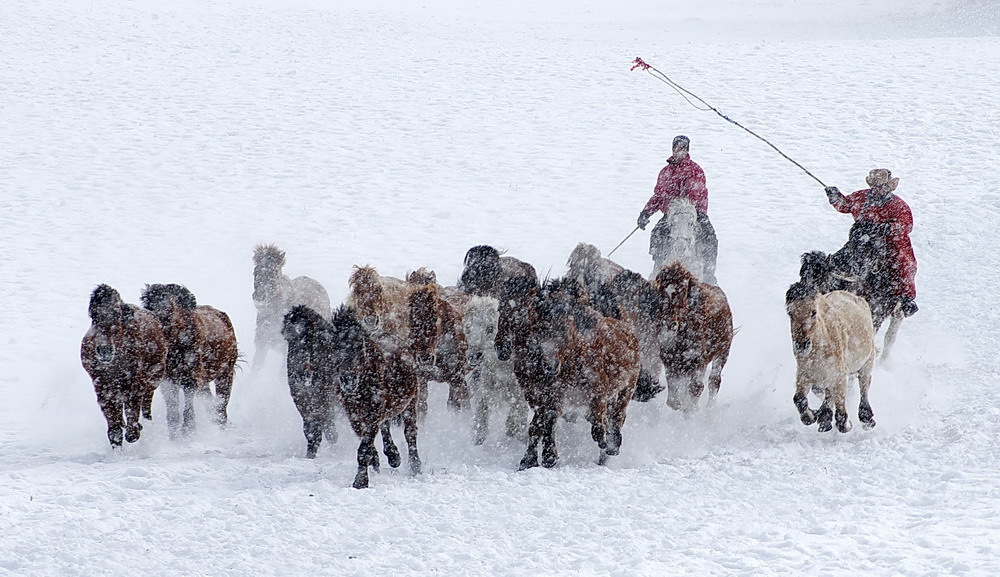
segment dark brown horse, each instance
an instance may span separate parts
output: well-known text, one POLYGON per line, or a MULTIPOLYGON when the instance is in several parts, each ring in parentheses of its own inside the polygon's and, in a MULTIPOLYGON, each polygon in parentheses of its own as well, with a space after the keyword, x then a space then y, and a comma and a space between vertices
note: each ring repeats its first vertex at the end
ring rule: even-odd
POLYGON ((534 411, 528 433, 529 437, 526 452, 519 466, 521 470, 539 465, 537 445, 542 444, 541 466, 553 467, 558 459, 554 428, 557 419, 573 408, 587 408, 592 437, 601 449, 598 463, 605 464, 608 457, 619 453, 627 407, 634 393, 640 369, 639 344, 630 327, 624 321, 607 318, 588 306, 586 292, 577 282, 570 280, 551 280, 541 287, 521 279, 508 283, 500 299, 504 307, 516 307, 521 313, 512 315, 508 329, 511 333, 514 370, 527 401, 534 411))
POLYGON ((210 306, 197 304, 196 298, 187 288, 177 284, 154 284, 146 286, 141 297, 143 306, 154 314, 161 323, 168 345, 166 380, 164 391, 168 414, 167 419, 171 438, 180 430, 184 435, 193 432, 195 425, 194 396, 198 394, 212 398, 210 383, 215 382, 214 420, 222 428, 228 423, 227 408, 231 393, 236 363, 239 356, 235 331, 227 314, 210 306), (179 413, 179 389, 184 391, 183 425, 179 413))
POLYGON ((419 474, 422 466, 417 449, 417 404, 419 385, 416 363, 408 347, 397 341, 390 335, 375 335, 363 326, 352 307, 341 306, 333 315, 333 368, 340 377, 342 402, 353 430, 361 438, 357 454, 358 468, 353 484, 353 488, 366 488, 369 483, 368 466, 379 469, 379 459, 374 440, 377 434, 382 433, 384 451, 391 468, 400 466, 400 455, 390 435, 390 420, 397 416, 402 418, 411 474, 419 474))
POLYGON ((297 305, 284 316, 282 334, 288 343, 287 360, 287 378, 292 399, 303 421, 303 431, 307 444, 306 458, 315 458, 323 437, 333 444, 337 441, 337 433, 334 422, 334 410, 339 402, 339 377, 334 367, 335 336, 332 324, 309 306, 297 305))
POLYGON ((734 334, 732 315, 726 296, 719 287, 699 281, 677 261, 659 270, 655 283, 659 293, 660 351, 668 386, 668 406, 675 409, 694 410, 705 387, 705 375, 708 370, 709 403, 714 402, 721 385, 721 374, 727 361, 734 334))
POLYGON ((418 364, 421 386, 420 400, 418 406, 420 415, 427 415, 428 380, 445 383, 449 386, 448 407, 455 409, 466 409, 471 401, 465 378, 468 372, 467 355, 468 347, 463 328, 461 311, 442 297, 440 288, 435 284, 420 284, 409 296, 409 344, 418 364))
POLYGON ((84 368, 92 380, 99 405, 107 422, 107 435, 112 447, 121 447, 123 439, 130 443, 137 441, 141 433, 140 412, 146 420, 152 419, 151 408, 154 390, 165 376, 167 353, 167 345, 160 325, 152 314, 134 305, 124 304, 117 290, 103 283, 95 288, 91 295, 88 312, 93 323, 83 338, 81 346, 81 360, 84 368))

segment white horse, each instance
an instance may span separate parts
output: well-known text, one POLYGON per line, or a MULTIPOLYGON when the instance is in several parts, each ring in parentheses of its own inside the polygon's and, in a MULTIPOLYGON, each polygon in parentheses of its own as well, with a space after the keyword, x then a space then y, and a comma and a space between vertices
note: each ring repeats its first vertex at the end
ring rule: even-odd
POLYGON ((688 198, 676 198, 671 202, 666 214, 654 228, 650 251, 654 264, 649 280, 654 280, 662 267, 678 262, 699 281, 714 282, 714 279, 705 279, 706 266, 699 251, 697 212, 695 205, 688 198))
POLYGON ((522 439, 526 436, 529 407, 514 375, 512 360, 500 361, 495 350, 495 340, 499 316, 499 302, 495 297, 473 296, 466 303, 463 314, 463 328, 468 344, 468 362, 471 370, 466 380, 473 396, 473 402, 476 409, 474 424, 475 445, 480 445, 485 442, 491 410, 507 407, 506 436, 522 439))
POLYGON ((831 403, 835 409, 836 424, 839 431, 845 433, 852 429, 846 408, 848 379, 851 374, 857 375, 860 391, 858 418, 866 429, 874 427, 875 423, 868 397, 871 380, 871 373, 876 353, 871 311, 865 300, 846 291, 834 291, 824 295, 808 284, 797 282, 786 292, 786 307, 790 320, 793 351, 797 361, 796 390, 793 400, 802 421, 807 426, 819 420, 819 431, 831 431, 834 414, 831 403), (807 397, 810 388, 824 399, 817 413, 810 410, 807 397))
POLYGON ((263 364, 269 349, 284 351, 287 346, 281 332, 284 315, 297 305, 307 306, 326 319, 331 319, 332 311, 329 295, 323 286, 317 281, 309 277, 301 276, 292 279, 282 273, 282 268, 285 264, 285 252, 272 244, 256 246, 254 253, 254 284, 253 299, 257 312, 255 339, 255 354, 252 366, 253 371, 258 370, 263 364))

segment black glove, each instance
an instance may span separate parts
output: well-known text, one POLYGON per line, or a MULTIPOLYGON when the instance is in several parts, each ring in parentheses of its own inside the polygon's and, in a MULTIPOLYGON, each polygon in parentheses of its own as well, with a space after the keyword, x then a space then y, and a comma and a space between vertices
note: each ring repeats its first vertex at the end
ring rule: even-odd
POLYGON ((918 307, 914 299, 908 297, 904 297, 901 301, 901 311, 905 317, 910 317, 918 311, 918 307))
POLYGON ((637 220, 637 224, 640 229, 644 230, 650 220, 650 216, 642 211, 639 216, 637 220))
POLYGON ((824 189, 829 201, 832 203, 841 196, 839 189, 837 187, 831 186, 824 189))

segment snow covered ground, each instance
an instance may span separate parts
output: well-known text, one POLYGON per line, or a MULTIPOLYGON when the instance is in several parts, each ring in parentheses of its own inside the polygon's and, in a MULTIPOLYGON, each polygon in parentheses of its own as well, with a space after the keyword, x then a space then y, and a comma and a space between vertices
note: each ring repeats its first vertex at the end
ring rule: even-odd
MULTIPOLYGON (((992 0, 784 0, 461 2, 454 0, 347 2, 253 0, 110 1, 6 0, 0 11, 0 575, 376 575, 998 575, 1000 569, 1000 365, 997 360, 1000 199, 1000 17, 992 0), (252 249, 269 241, 288 251, 287 274, 314 276, 341 302, 353 264, 370 264, 395 277, 425 265, 453 283, 469 246, 491 243, 557 277, 576 242, 589 241, 607 252, 629 233, 678 132, 692 137, 692 154, 708 174, 712 217, 720 239, 718 275, 740 327, 716 407, 686 420, 657 401, 630 407, 622 455, 600 468, 585 425, 560 423, 561 463, 556 469, 514 472, 524 449, 495 432, 484 447, 472 447, 469 417, 446 411, 444 386, 432 387, 431 412, 418 440, 426 469, 420 477, 383 469, 367 491, 351 490, 356 444, 350 433, 309 461, 278 357, 256 377, 238 373, 226 431, 204 425, 189 442, 168 441, 160 398, 140 442, 114 453, 78 353, 90 290, 107 282, 135 303, 145 282, 181 282, 205 302, 231 313, 246 358, 253 350, 252 249), (629 66, 636 55, 769 140, 826 182, 847 191, 861 188, 869 168, 890 167, 914 213, 920 312, 904 324, 891 364, 876 367, 871 397, 879 426, 842 435, 801 426, 791 401, 795 368, 782 300, 805 250, 833 250, 844 242, 851 219, 828 207, 821 186, 758 140, 708 112, 695 110, 665 85, 629 66)), ((625 266, 647 273, 646 233, 637 233, 613 257, 625 266)))

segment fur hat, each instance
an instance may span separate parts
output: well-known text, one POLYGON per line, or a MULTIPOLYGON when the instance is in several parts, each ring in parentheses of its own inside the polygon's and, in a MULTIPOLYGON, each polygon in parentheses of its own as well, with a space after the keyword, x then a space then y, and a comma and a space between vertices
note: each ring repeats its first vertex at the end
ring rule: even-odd
POLYGON ((889 169, 872 169, 866 178, 866 182, 871 188, 880 187, 886 187, 890 192, 895 190, 897 188, 899 181, 899 177, 893 178, 889 169))
POLYGON ((682 135, 678 135, 673 139, 672 144, 672 149, 675 149, 679 146, 686 150, 689 150, 690 140, 687 136, 682 135))

